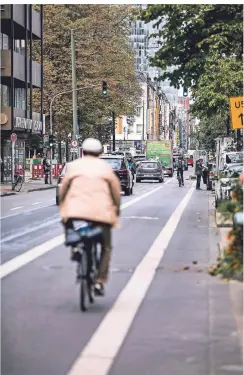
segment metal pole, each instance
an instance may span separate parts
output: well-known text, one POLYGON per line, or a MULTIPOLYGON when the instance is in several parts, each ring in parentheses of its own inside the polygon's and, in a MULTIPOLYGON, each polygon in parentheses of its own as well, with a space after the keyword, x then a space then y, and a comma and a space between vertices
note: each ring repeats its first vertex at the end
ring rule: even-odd
MULTIPOLYGON (((49 111, 50 115, 50 135, 54 134, 53 133, 52 117, 52 106, 53 100, 51 100, 50 105, 50 113, 49 111)), ((52 150, 52 145, 50 148, 50 185, 52 185, 52 157, 53 159, 52 150)))
POLYGON ((115 151, 115 114, 116 113, 112 112, 112 133, 113 147, 113 151, 115 151))
POLYGON ((142 134, 142 141, 144 141, 144 137, 145 125, 145 112, 144 99, 143 101, 143 107, 142 105, 143 111, 143 119, 142 134))
POLYGON ((75 140, 78 133, 77 124, 77 90, 76 71, 75 51, 74 29, 71 29, 71 45, 72 65, 72 90, 73 112, 73 134, 75 140))
MULTIPOLYGON (((64 94, 68 93, 73 92, 73 88, 72 90, 66 90, 57 94, 54 96, 53 97, 50 103, 50 107, 49 111, 50 115, 50 130, 49 132, 51 136, 53 134, 53 130, 52 113, 52 105, 55 98, 64 94)), ((51 146, 50 153, 50 164, 51 168, 50 179, 50 184, 52 184, 52 148, 51 146)), ((95 87, 98 85, 92 85, 88 86, 74 89, 77 91, 82 90, 93 87, 95 87)))
POLYGON ((15 142, 12 141, 12 190, 14 190, 14 184, 15 168, 15 142))

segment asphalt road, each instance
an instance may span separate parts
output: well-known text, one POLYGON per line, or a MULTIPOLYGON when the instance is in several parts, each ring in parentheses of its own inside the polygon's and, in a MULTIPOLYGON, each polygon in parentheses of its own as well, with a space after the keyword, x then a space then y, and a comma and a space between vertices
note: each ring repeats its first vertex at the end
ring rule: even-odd
POLYGON ((21 196, 6 197, 1 200, 2 302, 2 331, 1 335, 2 363, 2 375, 135 375, 223 375, 242 374, 241 357, 234 319, 227 308, 220 311, 219 290, 225 307, 229 303, 226 285, 210 278, 205 271, 211 257, 209 226, 208 195, 207 191, 196 191, 189 180, 185 180, 185 187, 178 188, 176 178, 165 179, 165 184, 151 183, 137 184, 133 197, 123 197, 120 229, 114 231, 113 243, 114 247, 110 279, 104 298, 97 299, 86 314, 79 311, 78 288, 75 282, 75 265, 69 261, 69 250, 62 245, 62 228, 59 221, 58 209, 54 204, 54 190, 32 193, 21 196))

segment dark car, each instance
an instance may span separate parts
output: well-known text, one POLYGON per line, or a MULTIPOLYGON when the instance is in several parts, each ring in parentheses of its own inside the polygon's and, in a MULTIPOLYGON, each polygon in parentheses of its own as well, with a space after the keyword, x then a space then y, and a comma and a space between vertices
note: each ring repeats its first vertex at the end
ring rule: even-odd
POLYGON ((161 183, 164 182, 164 171, 162 166, 160 162, 152 160, 148 161, 141 161, 137 169, 136 180, 136 182, 140 182, 143 180, 157 180, 161 183))
POLYGON ((127 196, 133 194, 133 177, 126 158, 124 155, 109 154, 105 154, 100 157, 100 158, 107 162, 111 167, 120 180, 121 188, 121 189, 127 196))

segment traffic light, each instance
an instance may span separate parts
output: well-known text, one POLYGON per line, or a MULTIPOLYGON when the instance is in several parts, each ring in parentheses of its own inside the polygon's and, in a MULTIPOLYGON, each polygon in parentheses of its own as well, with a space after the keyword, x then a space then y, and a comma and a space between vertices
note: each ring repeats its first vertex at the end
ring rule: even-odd
POLYGON ((102 95, 105 96, 107 95, 107 83, 108 82, 104 81, 102 83, 102 95))
POLYGON ((57 137, 55 135, 51 134, 50 136, 49 134, 49 145, 50 147, 54 146, 57 141, 57 137))
POLYGON ((184 87, 183 92, 183 96, 186 97, 188 96, 188 88, 186 87, 184 87))

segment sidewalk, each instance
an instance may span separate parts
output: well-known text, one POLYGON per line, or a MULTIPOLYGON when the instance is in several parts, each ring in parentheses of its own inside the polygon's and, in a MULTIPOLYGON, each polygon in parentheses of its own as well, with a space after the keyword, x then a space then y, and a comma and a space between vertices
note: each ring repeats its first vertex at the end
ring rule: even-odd
POLYGON ((3 197, 14 195, 19 195, 25 193, 49 189, 53 189, 56 188, 56 184, 57 184, 56 180, 53 180, 53 184, 51 185, 45 185, 43 179, 34 180, 30 179, 28 179, 23 185, 21 191, 19 192, 12 191, 12 185, 10 184, 1 184, 0 187, 0 191, 1 195, 0 196, 3 197))

